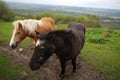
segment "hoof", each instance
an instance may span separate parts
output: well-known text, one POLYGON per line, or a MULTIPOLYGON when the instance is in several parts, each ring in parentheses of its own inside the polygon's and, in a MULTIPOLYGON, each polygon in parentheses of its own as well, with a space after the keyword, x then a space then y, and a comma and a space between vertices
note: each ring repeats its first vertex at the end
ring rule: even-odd
POLYGON ((64 75, 60 75, 60 80, 64 80, 64 75))
POLYGON ((73 70, 73 73, 77 73, 78 72, 77 68, 76 70, 73 70))
POLYGON ((74 70, 72 74, 73 75, 75 76, 77 74, 78 70, 74 70))

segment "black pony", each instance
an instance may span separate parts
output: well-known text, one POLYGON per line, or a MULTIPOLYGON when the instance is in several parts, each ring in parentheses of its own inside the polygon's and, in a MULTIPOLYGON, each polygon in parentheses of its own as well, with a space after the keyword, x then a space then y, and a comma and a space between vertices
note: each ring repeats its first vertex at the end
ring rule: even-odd
POLYGON ((60 61, 62 70, 61 69, 60 79, 63 80, 66 66, 66 61, 71 60, 72 60, 73 70, 73 72, 76 72, 76 58, 77 56, 80 52, 84 45, 85 39, 85 29, 84 25, 79 23, 74 22, 70 24, 69 24, 67 29, 65 30, 60 30, 52 31, 44 33, 38 35, 38 41, 37 41, 33 56, 32 57, 29 65, 32 70, 36 70, 39 69, 42 64, 44 64, 47 59, 54 53, 57 55, 60 61))

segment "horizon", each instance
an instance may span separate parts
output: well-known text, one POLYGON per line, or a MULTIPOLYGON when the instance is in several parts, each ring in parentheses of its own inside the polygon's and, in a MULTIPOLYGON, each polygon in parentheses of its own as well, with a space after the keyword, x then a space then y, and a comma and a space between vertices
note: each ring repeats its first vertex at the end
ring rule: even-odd
MULTIPOLYGON (((103 0, 95 0, 91 2, 96 3, 94 6, 91 6, 91 3, 87 2, 87 3, 85 1, 82 1, 82 0, 78 0, 78 2, 73 1, 75 3, 71 5, 69 4, 66 4, 67 2, 63 2, 61 1, 61 3, 56 3, 56 2, 55 3, 52 3, 52 1, 51 2, 49 1, 49 2, 43 2, 48 0, 45 0, 43 1, 41 0, 41 2, 38 2, 36 3, 36 2, 33 2, 33 0, 19 1, 19 0, 17 1, 17 0, 2 0, 6 2, 28 3, 28 4, 45 4, 45 5, 56 5, 57 6, 58 5, 58 6, 71 6, 71 7, 87 7, 87 8, 101 8, 101 9, 120 9, 120 4, 119 3, 120 3, 120 1, 116 0, 116 2, 113 2, 114 4, 110 4, 106 6, 103 6, 101 7, 101 6, 99 6, 101 4, 103 3, 103 0), (85 5, 85 3, 87 4, 90 4, 90 5, 85 5), (96 4, 98 4, 99 3, 99 5, 97 7, 96 4), (80 1, 82 1, 83 3, 80 3, 80 1), (101 3, 99 3, 100 1, 101 3), (76 6, 75 4, 77 4, 76 6), (112 5, 114 5, 113 7, 112 5), (97 2, 97 1, 99 1, 97 2), (62 4, 62 3, 64 3, 62 4), (81 4, 83 4, 81 5, 81 4), (119 4, 119 5, 118 5, 119 4)), ((54 0, 54 1, 57 1, 57 0, 54 0)), ((34 1, 36 1, 36 0, 34 0, 34 1)), ((68 1, 68 0, 65 0, 68 1)), ((87 1, 87 0, 86 0, 87 1)), ((60 1, 59 1, 60 2, 60 1)), ((71 2, 70 2, 71 3, 71 2)), ((107 2, 106 2, 107 3, 107 2)))

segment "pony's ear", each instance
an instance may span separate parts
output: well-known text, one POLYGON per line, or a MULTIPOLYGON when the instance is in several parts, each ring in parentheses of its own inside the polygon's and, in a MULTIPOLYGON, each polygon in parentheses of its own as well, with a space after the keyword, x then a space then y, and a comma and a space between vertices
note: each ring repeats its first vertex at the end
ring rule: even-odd
POLYGON ((19 28, 22 28, 22 24, 19 22, 18 24, 19 28))
POLYGON ((40 33, 36 31, 35 31, 38 36, 40 33))

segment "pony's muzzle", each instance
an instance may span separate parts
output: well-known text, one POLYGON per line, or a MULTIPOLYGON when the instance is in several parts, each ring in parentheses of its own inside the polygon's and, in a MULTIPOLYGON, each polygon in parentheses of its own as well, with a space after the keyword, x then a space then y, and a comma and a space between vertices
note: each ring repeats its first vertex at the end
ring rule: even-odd
POLYGON ((13 44, 12 46, 11 44, 12 49, 16 48, 17 46, 17 44, 13 44))
POLYGON ((40 65, 36 64, 32 64, 30 63, 29 65, 32 71, 38 70, 40 67, 40 65))
POLYGON ((17 47, 18 43, 16 43, 12 44, 14 43, 10 44, 11 48, 13 49, 17 47))

